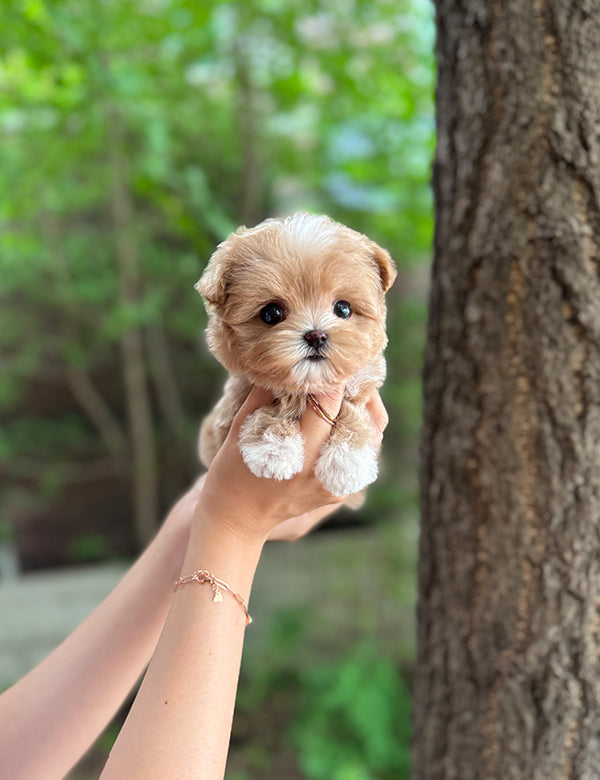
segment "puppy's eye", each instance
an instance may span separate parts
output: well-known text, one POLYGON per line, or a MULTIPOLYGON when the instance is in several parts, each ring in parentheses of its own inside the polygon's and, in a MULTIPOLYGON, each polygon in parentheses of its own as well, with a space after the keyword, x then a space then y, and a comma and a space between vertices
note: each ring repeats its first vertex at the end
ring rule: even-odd
POLYGON ((339 300, 334 303, 333 310, 334 314, 342 319, 347 319, 351 316, 352 312, 351 304, 343 300, 339 300))
POLYGON ((263 307, 260 312, 260 318, 267 326, 274 326, 281 322, 285 319, 285 312, 282 306, 275 302, 271 302, 263 307))

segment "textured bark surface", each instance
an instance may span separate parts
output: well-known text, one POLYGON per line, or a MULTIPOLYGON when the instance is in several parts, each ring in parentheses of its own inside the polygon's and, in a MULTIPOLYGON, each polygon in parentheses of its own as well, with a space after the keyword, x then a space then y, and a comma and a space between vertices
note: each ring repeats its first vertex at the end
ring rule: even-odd
POLYGON ((425 377, 425 419, 422 444, 422 519, 418 645, 415 702, 414 777, 419 780, 488 778, 549 780, 600 776, 600 7, 586 0, 545 0, 521 1, 438 0, 438 145, 434 177, 437 216, 436 241, 425 377))

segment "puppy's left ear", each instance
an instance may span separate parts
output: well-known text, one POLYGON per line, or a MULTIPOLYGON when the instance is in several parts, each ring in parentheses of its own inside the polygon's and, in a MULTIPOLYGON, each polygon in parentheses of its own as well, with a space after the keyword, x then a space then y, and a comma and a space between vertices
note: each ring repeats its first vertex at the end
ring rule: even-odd
POLYGON ((397 268, 389 253, 373 241, 369 241, 369 246, 373 258, 378 266, 383 292, 386 292, 392 285, 397 275, 397 268))

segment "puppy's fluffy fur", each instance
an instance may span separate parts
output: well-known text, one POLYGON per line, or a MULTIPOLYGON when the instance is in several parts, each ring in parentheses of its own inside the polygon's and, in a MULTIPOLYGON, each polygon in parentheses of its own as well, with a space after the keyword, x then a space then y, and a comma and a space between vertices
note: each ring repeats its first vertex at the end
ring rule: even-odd
POLYGON ((386 344, 384 294, 397 276, 390 254, 365 236, 326 217, 299 213, 284 219, 269 219, 251 229, 240 228, 218 246, 196 288, 203 295, 209 316, 207 336, 210 349, 230 373, 223 396, 201 426, 200 453, 203 463, 208 466, 227 435, 232 419, 255 383, 274 392, 276 404, 260 409, 247 418, 241 430, 239 444, 244 461, 255 475, 287 480, 302 469, 304 454, 299 421, 306 407, 306 394, 318 394, 334 383, 345 383, 346 390, 337 422, 321 452, 315 471, 322 485, 335 496, 356 494, 377 478, 378 435, 364 406, 386 377, 383 350, 386 344))

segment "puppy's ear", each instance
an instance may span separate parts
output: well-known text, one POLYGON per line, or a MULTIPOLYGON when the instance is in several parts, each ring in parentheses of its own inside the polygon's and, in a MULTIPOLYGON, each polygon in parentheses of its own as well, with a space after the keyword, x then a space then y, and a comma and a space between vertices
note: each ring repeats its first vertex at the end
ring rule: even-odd
POLYGON ((250 232, 245 226, 240 226, 236 231, 218 245, 210 259, 200 279, 194 287, 203 297, 208 305, 215 307, 223 306, 226 302, 229 284, 233 269, 239 261, 239 256, 242 246, 239 242, 239 238, 250 232))
POLYGON ((392 285, 397 275, 397 268, 389 253, 373 241, 369 241, 369 245, 373 258, 378 266, 383 292, 386 292, 392 285))
POLYGON ((211 257, 199 281, 196 283, 195 288, 204 298, 207 304, 218 307, 224 305, 226 300, 228 283, 227 272, 230 260, 230 248, 229 241, 224 241, 217 248, 211 257))

